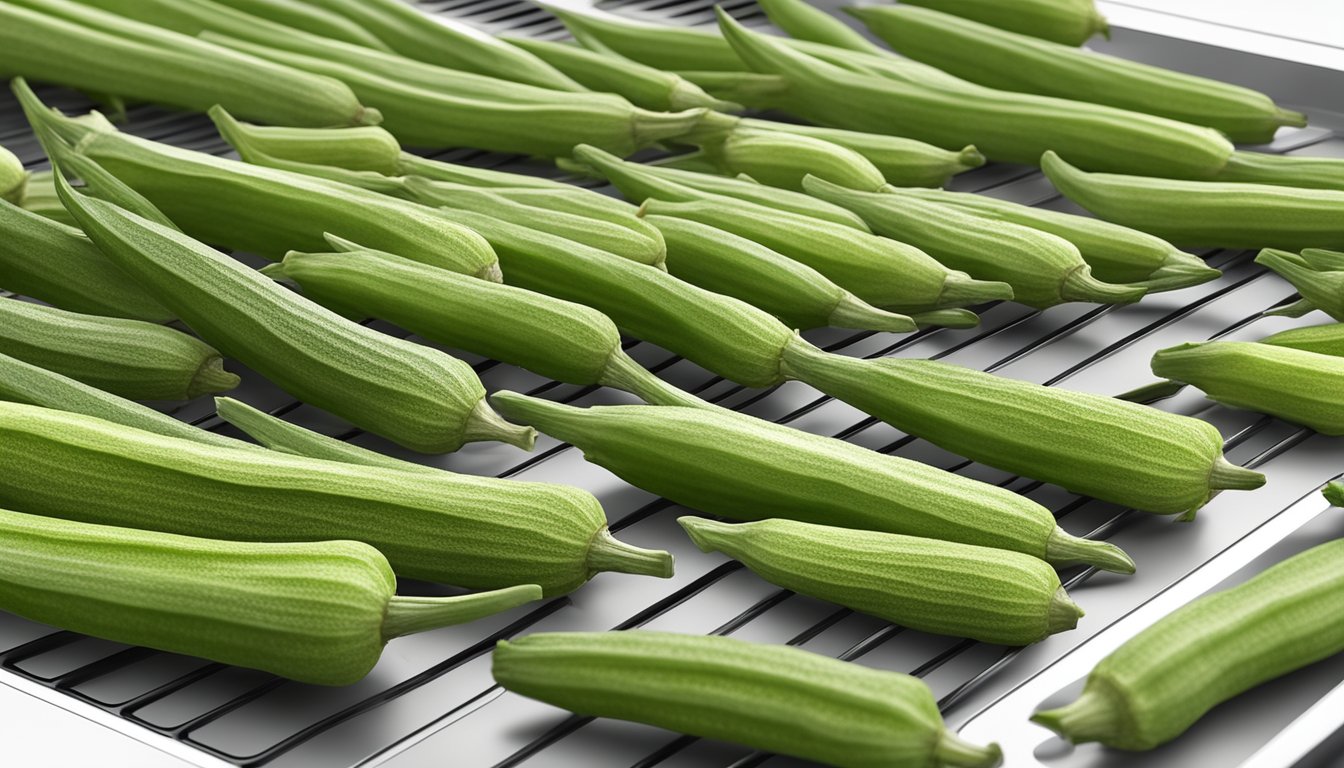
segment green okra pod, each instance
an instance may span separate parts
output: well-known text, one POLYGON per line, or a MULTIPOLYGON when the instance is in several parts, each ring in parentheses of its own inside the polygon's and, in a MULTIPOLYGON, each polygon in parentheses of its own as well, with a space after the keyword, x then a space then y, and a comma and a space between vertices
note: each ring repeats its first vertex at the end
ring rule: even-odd
POLYGON ((16 205, 20 205, 25 197, 29 174, 25 169, 22 163, 14 154, 0 145, 0 202, 5 202, 16 205))
POLYGON ((834 46, 840 48, 881 55, 886 55, 884 50, 834 16, 801 0, 764 0, 759 4, 771 22, 793 38, 834 46))
POLYGON ((1344 323, 1330 323, 1328 324, 1290 329, 1259 340, 1259 343, 1291 348, 1326 355, 1344 357, 1344 323))
POLYGON ((1036 713, 1031 719, 1055 731, 1071 742, 1098 742, 1123 750, 1147 750, 1177 738, 1217 705, 1263 683, 1344 651, 1344 540, 1335 540, 1315 547, 1268 568, 1242 584, 1201 596, 1146 628, 1098 663, 1088 676, 1081 696, 1066 706, 1036 713))
POLYGON ((973 20, 987 25, 1076 47, 1099 33, 1109 39, 1110 33, 1107 21, 1098 11, 1093 0, 1021 0, 1008 6, 994 0, 912 0, 909 4, 928 8, 973 20))
POLYGON ((911 435, 920 437, 969 459, 1010 472, 1062 486, 1073 492, 1159 514, 1183 514, 1187 520, 1219 489, 1254 489, 1264 484, 1264 475, 1229 463, 1223 455, 1223 440, 1217 429, 1203 421, 1112 398, 1021 381, 931 360, 887 358, 864 360, 826 354, 799 339, 784 349, 785 372, 911 435))
POLYGON ((805 190, 820 198, 843 206, 862 216, 874 232, 921 249, 944 265, 963 270, 978 279, 1003 282, 1011 286, 1014 300, 1038 309, 1075 301, 1118 304, 1136 302, 1147 292, 1145 287, 1105 283, 1092 276, 1091 269, 1073 243, 1053 234, 1009 222, 985 218, 969 211, 901 195, 898 190, 866 192, 845 188, 810 175, 804 182, 805 190))
POLYGON ((1245 248, 1273 247, 1295 249, 1314 247, 1344 249, 1344 191, 1294 188, 1264 184, 1175 180, 1104 173, 1088 173, 1066 162, 1050 151, 1041 158, 1042 169, 1058 190, 1077 204, 1106 220, 1143 231, 1181 245, 1245 248))
POLYGON ((309 298, 336 311, 386 320, 435 342, 525 368, 548 378, 579 385, 606 385, 632 392, 648 402, 694 406, 701 401, 660 380, 625 354, 616 325, 602 313, 584 306, 508 285, 490 283, 432 268, 389 254, 366 250, 354 243, 332 240, 339 253, 289 253, 281 263, 268 266, 262 271, 273 278, 295 280, 309 298))
POLYGON ((785 76, 789 84, 787 110, 821 124, 850 129, 904 135, 955 151, 971 143, 991 159, 1035 165, 1043 152, 1054 149, 1091 170, 1199 178, 1208 178, 1221 171, 1234 147, 1215 130, 1105 106, 1035 95, 1001 91, 970 85, 950 85, 937 78, 906 82, 844 70, 778 42, 777 38, 748 31, 720 10, 720 26, 732 47, 754 71, 785 76))
POLYGON ((108 392, 134 400, 183 400, 234 388, 240 379, 224 369, 221 355, 214 349, 193 337, 162 325, 135 320, 85 315, 21 301, 0 301, 0 353, 55 371, 108 392))
POLYGON ((491 398, 499 410, 580 448, 588 460, 604 467, 634 485, 688 507, 741 520, 781 517, 810 523, 915 536, 1024 553, 1061 567, 1082 563, 1121 573, 1133 573, 1134 562, 1112 544, 1075 538, 1058 527, 1050 511, 1016 493, 917 462, 881 454, 841 440, 811 434, 721 409, 658 408, 647 406, 609 406, 578 408, 502 391, 491 398))
POLYGON ((1344 435, 1344 412, 1339 395, 1344 387, 1344 359, 1288 347, 1250 342, 1216 341, 1184 344, 1158 351, 1152 358, 1152 370, 1156 376, 1198 387, 1211 399, 1226 405, 1272 415, 1310 428, 1327 435, 1344 435))
POLYGON ((503 688, 586 715, 624 719, 848 768, 885 768, 896 765, 992 768, 1001 762, 999 746, 980 747, 963 741, 945 727, 926 683, 904 674, 872 669, 791 647, 757 644, 722 636, 700 636, 633 630, 601 633, 540 633, 497 644, 493 657, 492 675, 503 688))
POLYGON ((318 76, 68 0, 25 0, 0 6, 0 71, 69 87, 201 111, 218 103, 245 118, 269 123, 308 126, 375 125, 381 120, 377 110, 363 106, 349 87, 335 79, 318 76))
POLYGON ((350 442, 318 433, 291 423, 228 397, 217 397, 215 401, 217 415, 223 420, 243 432, 269 450, 299 456, 336 462, 417 472, 434 473, 443 471, 437 468, 406 461, 354 445, 350 442))
POLYGON ((387 642, 397 637, 471 621, 542 598, 540 587, 528 584, 475 594, 447 597, 404 597, 395 595, 396 581, 385 557, 371 546, 356 541, 326 541, 303 543, 250 543, 215 540, 68 521, 0 510, 0 550, 11 564, 0 578, 0 607, 35 621, 109 640, 263 670, 307 683, 347 686, 371 672, 387 642), (85 583, 74 584, 72 573, 85 583))
POLYGON ((26 210, 71 227, 75 226, 74 220, 59 202, 50 170, 32 171, 28 176, 22 199, 14 203, 26 210))
POLYGON ((1301 299, 1288 307, 1265 312, 1270 315, 1300 316, 1311 310, 1319 309, 1337 320, 1344 319, 1344 253, 1319 249, 1305 249, 1299 254, 1273 249, 1263 249, 1256 257, 1255 262, 1275 271, 1301 293, 1301 299))
MULTIPOLYGON (((299 30, 377 50, 391 51, 390 47, 363 26, 349 19, 304 0, 213 0, 210 5, 222 5, 258 19, 263 19, 299 30)), ((131 6, 121 0, 98 0, 102 2, 116 2, 120 8, 127 8, 131 6)), ((85 3, 90 0, 78 0, 85 3)))
POLYGON ((979 194, 905 188, 887 190, 894 194, 957 206, 983 216, 1021 225, 1059 236, 1075 245, 1098 279, 1108 282, 1145 285, 1150 291, 1172 290, 1206 282, 1219 276, 1221 272, 1206 265, 1202 259, 1181 250, 1161 239, 1137 230, 1090 217, 1024 205, 979 194))
POLYGON ((1073 629, 1083 612, 1067 595, 1054 568, 1040 559, 1015 552, 923 538, 810 524, 782 519, 730 524, 683 516, 677 520, 702 552, 719 551, 741 562, 770 583, 803 594, 842 605, 915 630, 968 638, 990 643, 1019 646, 1038 642, 1052 634, 1073 629))
POLYGON ((483 590, 535 582, 550 596, 573 590, 602 570, 667 577, 673 564, 669 553, 635 548, 610 536, 598 500, 583 490, 559 485, 355 465, 268 452, 213 446, 136 430, 91 417, 15 403, 0 403, 0 503, 34 514, 185 535, 241 541, 321 541, 341 538, 366 542, 382 552, 398 575, 483 590))
POLYGON ((1215 128, 1237 143, 1267 144, 1280 126, 1305 126, 1306 116, 1278 107, 1267 95, 1247 88, 1090 51, 1079 50, 1076 46, 1047 41, 922 7, 917 4, 846 9, 897 52, 964 79, 991 88, 1091 102, 1215 128))
POLYGON ((382 127, 364 126, 335 130, 252 125, 236 120, 223 109, 212 109, 210 115, 221 135, 245 162, 263 165, 262 158, 276 158, 299 163, 336 166, 355 171, 371 171, 390 176, 399 175, 401 147, 395 138, 382 127))
POLYGON ((1283 155, 1264 152, 1238 151, 1232 154, 1223 170, 1217 176, 1215 180, 1334 190, 1344 190, 1344 161, 1339 158, 1295 155, 1283 155))
POLYGON ((79 195, 58 177, 58 189, 65 204, 108 258, 152 292, 203 340, 266 377, 296 397, 409 448, 428 453, 448 452, 476 440, 498 440, 529 449, 535 437, 531 430, 507 424, 484 403, 484 390, 471 366, 444 353, 404 340, 392 338, 351 322, 279 286, 247 266, 176 231, 161 226, 105 202, 79 195))

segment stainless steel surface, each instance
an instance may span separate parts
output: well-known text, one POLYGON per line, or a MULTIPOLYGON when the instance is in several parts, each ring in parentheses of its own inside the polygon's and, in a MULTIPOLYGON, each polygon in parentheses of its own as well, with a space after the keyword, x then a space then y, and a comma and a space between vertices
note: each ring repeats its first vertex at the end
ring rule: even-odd
MULTIPOLYGON (((1135 757, 1093 748, 1067 750, 1024 718, 1040 704, 1077 685, 1096 658, 1173 607, 1318 541, 1344 534, 1344 514, 1328 507, 1315 490, 1344 469, 1339 442, 1260 415, 1217 407, 1190 391, 1156 406, 1208 419, 1228 438, 1232 460, 1262 468, 1270 482, 1257 492, 1220 495, 1191 524, 1135 513, 961 460, 795 382, 767 391, 743 390, 647 343, 631 342, 630 353, 666 379, 746 413, 931 463, 1015 489, 1056 510, 1067 531, 1109 538, 1133 554, 1140 571, 1133 577, 1066 572, 1087 615, 1076 630, 1019 651, 913 632, 772 587, 723 557, 696 552, 672 521, 685 510, 626 485, 564 445, 543 437, 532 455, 501 445, 474 444, 451 456, 415 457, 292 399, 248 373, 239 397, 299 423, 376 449, 457 471, 575 484, 597 494, 624 540, 674 551, 678 574, 668 581, 605 573, 569 597, 479 622, 395 640, 368 679, 342 690, 303 685, 257 673, 80 637, 0 614, 0 709, 11 726, 0 762, 18 765, 153 765, 412 766, 797 766, 803 763, 627 723, 580 719, 492 686, 488 650, 498 637, 540 630, 645 627, 788 643, 867 665, 919 674, 941 699, 948 721, 972 739, 1003 741, 1013 766, 1236 765, 1326 764, 1339 753, 1340 691, 1322 700, 1344 677, 1344 658, 1322 663, 1215 711, 1186 738, 1150 756, 1135 757), (1273 746, 1278 732, 1291 733, 1291 750, 1273 746)), ((1069 304, 1038 313, 1013 303, 989 307, 979 329, 929 331, 910 336, 822 330, 807 336, 844 355, 934 357, 1037 382, 1112 395, 1150 381, 1146 360, 1163 345, 1214 337, 1252 339, 1289 327, 1325 321, 1320 313, 1297 320, 1258 317, 1293 294, 1286 282, 1254 265, 1247 253, 1217 251, 1207 257, 1226 272, 1217 281, 1119 308, 1069 304)), ((1343 157, 1343 72, 1162 37, 1118 28, 1107 50, 1254 84, 1313 114, 1312 127, 1282 132, 1270 151, 1343 157)), ((514 0, 440 0, 425 7, 490 28, 561 38, 562 27, 544 12, 514 0)), ((999 165, 959 176, 953 188, 1070 210, 1034 169, 999 165)), ((228 150, 204 118, 145 107, 133 109, 127 131, 221 155, 228 150)), ((490 390, 513 389, 580 404, 626 401, 620 393, 557 384, 517 369, 468 356, 490 390)), ((630 15, 687 24, 708 24, 713 14, 704 0, 644 0, 617 8, 630 15)), ((11 98, 0 96, 0 142, 34 165, 42 159, 11 98)), ((548 166, 478 152, 455 151, 436 155, 448 160, 555 175, 548 166)), ((185 420, 223 431, 208 402, 198 400, 175 412, 185 420)), ((42 95, 73 111, 88 106, 77 94, 47 89, 42 95)), ((752 0, 724 4, 747 23, 764 23, 752 0)), ((403 584, 407 591, 433 591, 432 585, 403 584)))

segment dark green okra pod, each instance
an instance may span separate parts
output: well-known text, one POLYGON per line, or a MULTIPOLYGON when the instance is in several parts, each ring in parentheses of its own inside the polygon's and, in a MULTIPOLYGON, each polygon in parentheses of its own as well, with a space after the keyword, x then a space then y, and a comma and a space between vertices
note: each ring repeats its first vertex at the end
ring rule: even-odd
POLYGON ((789 590, 851 608, 911 629, 1006 645, 1029 645, 1056 633, 1073 629, 1083 613, 1062 587, 1055 569, 1040 559, 1016 552, 894 534, 840 528, 779 519, 729 524, 693 517, 680 517, 678 521, 702 552, 718 551, 740 561, 765 580, 789 590))
POLYGON ((964 270, 975 278, 1005 282, 1011 286, 1015 301, 1040 309, 1067 302, 1130 303, 1139 300, 1147 290, 1140 286, 1116 285, 1097 280, 1075 246, 1063 238, 1015 223, 983 218, 972 212, 911 197, 901 197, 898 192, 864 192, 844 188, 812 176, 803 183, 809 193, 848 208, 863 217, 875 233, 915 246, 949 267, 964 270))
POLYGON ((1305 249, 1299 254, 1273 249, 1264 249, 1255 258, 1256 263, 1263 265, 1277 273, 1299 291, 1301 299, 1285 307, 1264 313, 1270 315, 1300 316, 1318 308, 1336 320, 1344 319, 1344 253, 1319 249, 1305 249))
POLYGON ((501 412, 534 425, 546 433, 579 447, 587 458, 641 488, 707 513, 748 520, 776 516, 812 523, 917 536, 1024 553, 1059 566, 1084 563, 1115 572, 1133 573, 1134 563, 1112 544, 1075 538, 1057 526, 1050 512, 1024 496, 917 462, 881 454, 832 438, 818 436, 721 409, 658 408, 646 406, 610 406, 581 409, 502 391, 492 398, 501 412))
POLYGON ((1223 438, 1213 426, 1200 420, 1102 396, 1034 384, 931 360, 887 358, 857 359, 824 353, 799 339, 784 349, 785 372, 911 435, 921 437, 961 456, 1010 472, 1062 486, 1070 491, 1160 514, 1183 514, 1187 520, 1219 489, 1254 489, 1264 484, 1264 475, 1232 464, 1223 457, 1223 438))
POLYGON ((1328 435, 1344 435, 1344 402, 1339 394, 1344 391, 1344 358, 1280 346, 1251 342, 1214 341, 1185 344, 1158 351, 1152 358, 1152 370, 1156 376, 1199 387, 1210 398, 1222 404, 1276 416, 1328 435))
POLYGON ((757 644, 720 636, 700 636, 632 630, 600 633, 540 633, 497 644, 491 669, 496 681, 506 689, 586 715, 619 718, 847 768, 889 768, 893 766, 943 766, 947 768, 992 768, 1001 762, 999 746, 978 747, 961 740, 945 727, 926 683, 908 675, 871 669, 791 647, 757 644))
MULTIPOLYGON (((1178 737, 1218 704, 1268 681, 1344 651, 1344 540, 1335 540, 1315 547, 1270 567, 1245 583, 1200 597, 1157 621, 1101 661, 1089 674, 1081 697, 1064 707, 1035 714, 1032 720, 1053 729, 1072 742, 1099 742, 1118 749, 1148 750, 1178 737)), ((1339 489, 1333 484, 1326 489, 1327 498, 1339 501, 1339 489)))

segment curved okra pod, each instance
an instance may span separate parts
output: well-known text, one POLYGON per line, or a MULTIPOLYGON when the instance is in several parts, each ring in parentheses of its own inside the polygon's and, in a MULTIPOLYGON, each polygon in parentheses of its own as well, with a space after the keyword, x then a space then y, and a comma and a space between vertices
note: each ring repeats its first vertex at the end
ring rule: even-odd
POLYGON ((923 538, 774 519, 731 525, 695 517, 680 517, 678 522, 703 552, 719 551, 737 560, 770 583, 801 594, 842 605, 915 630, 1014 646, 1029 645, 1056 633, 1073 629, 1083 612, 1067 595, 1054 568, 1040 559, 1020 553, 923 538))
POLYGON ((384 319, 432 341, 525 368, 545 377, 577 385, 606 385, 632 392, 648 402, 694 406, 702 401, 663 382, 624 353, 616 325, 604 315, 588 307, 508 285, 490 283, 428 267, 394 255, 369 250, 352 243, 333 239, 337 253, 289 253, 282 262, 262 269, 270 277, 297 282, 310 299, 344 314, 384 319))
POLYGON ((1077 46, 1099 33, 1109 39, 1110 33, 1107 21, 1098 11, 1093 0, 1022 0, 1009 7, 995 0, 912 0, 909 4, 928 8, 969 19, 998 28, 1067 45, 1077 46))
POLYGON ((244 117, 262 122, 313 127, 378 124, 379 111, 363 106, 349 87, 339 81, 290 68, 185 35, 67 0, 25 0, 0 6, 0 72, 86 90, 201 111, 217 103, 244 117))
POLYGON ((537 585, 516 586, 485 593, 447 597, 396 597, 396 581, 385 557, 371 546, 353 541, 265 544, 223 541, 59 520, 0 509, 0 550, 12 563, 0 579, 0 607, 27 618, 96 637, 258 669, 308 683, 339 685, 355 683, 375 667, 384 645, 393 638, 477 619, 542 598, 537 585), (75 573, 91 581, 78 587, 63 585, 57 575, 75 573), (61 562, 59 573, 50 563, 61 562))
POLYGON ((1331 323, 1322 325, 1290 329, 1259 340, 1260 343, 1292 348, 1332 356, 1344 357, 1344 323, 1331 323))
POLYGON ((1277 273, 1297 289, 1302 298, 1288 307, 1265 312, 1269 315, 1284 315, 1296 317, 1318 308, 1336 320, 1344 319, 1344 253, 1318 249, 1305 249, 1299 254, 1273 249, 1264 249, 1255 258, 1256 263, 1263 265, 1277 273))
POLYGON ((81 415, 11 403, 0 403, 0 504, 22 504, 29 512, 68 519, 236 541, 305 541, 347 539, 366 542, 384 553, 398 575, 482 590, 535 582, 548 596, 571 591, 602 570, 668 577, 673 567, 670 554, 626 545, 609 535, 601 507, 593 496, 576 488, 439 472, 407 471, 304 458, 271 451, 238 450, 153 434, 81 415), (53 461, 64 469, 52 475, 53 461))
POLYGON ((499 440, 527 448, 534 440, 533 431, 505 423, 484 403, 484 389, 470 366, 439 351, 387 336, 351 322, 279 286, 247 266, 176 231, 155 224, 105 202, 79 195, 58 177, 57 184, 65 204, 109 259, 152 292, 201 338, 299 398, 411 449, 431 453, 449 452, 476 440, 499 440))
POLYGON ((1041 158, 1042 170, 1060 192, 1089 211, 1109 221, 1138 229, 1181 245, 1218 246, 1232 248, 1273 247, 1295 249, 1316 247, 1344 249, 1344 191, 1293 188, 1264 184, 1189 181, 1100 173, 1087 173, 1067 163, 1050 151, 1041 158))
POLYGON ((0 145, 0 202, 21 205, 25 197, 29 174, 25 169, 22 163, 14 154, 0 145))
POLYGON ((1188 520, 1217 490, 1258 488, 1265 482, 1262 474, 1232 464, 1223 457, 1221 434, 1206 422, 1112 398, 1029 383, 931 360, 886 358, 854 359, 822 352, 798 338, 784 349, 785 372, 911 435, 920 437, 974 461, 1060 486, 1074 492, 1160 514, 1181 514, 1188 520))
POLYGON ((540 633, 496 644, 492 669, 495 680, 505 689, 586 715, 619 718, 847 768, 885 768, 891 766, 943 766, 947 768, 992 768, 1002 761, 999 747, 970 745, 945 728, 928 685, 912 676, 868 668, 788 646, 757 644, 722 636, 702 636, 632 630, 600 633, 540 633))
POLYGON ((837 18, 800 0, 764 0, 760 4, 770 21, 792 38, 830 45, 835 47, 886 56, 887 52, 837 18))
POLYGON ((908 82, 851 72, 790 48, 771 36, 748 31, 720 9, 720 27, 733 48, 755 71, 786 76, 789 83, 788 110, 814 121, 854 130, 893 133, 929 142, 953 151, 972 143, 991 159, 1035 165, 1045 151, 1055 149, 1089 169, 1206 179, 1221 171, 1234 147, 1215 130, 1104 106, 1028 94, 1013 93, 969 85, 950 85, 939 80, 908 82))
POLYGON ((1011 286, 1014 300, 1038 309, 1075 301, 1118 304, 1138 301, 1147 290, 1143 286, 1115 285, 1097 280, 1073 243, 1049 233, 1013 223, 984 218, 972 212, 911 197, 901 197, 898 191, 864 192, 845 188, 811 176, 804 181, 805 190, 820 198, 843 206, 862 216, 875 233, 918 247, 948 267, 963 270, 978 279, 1004 282, 1011 286))
POLYGON ((135 320, 84 315, 26 302, 8 300, 0 302, 0 352, 70 377, 113 394, 135 400, 183 400, 234 388, 240 379, 224 369, 220 353, 196 338, 162 325, 135 320))
POLYGON ((212 107, 209 113, 222 138, 237 151, 242 159, 249 163, 264 165, 263 159, 273 158, 304 164, 334 166, 355 171, 370 171, 389 176, 400 174, 401 147, 395 138, 382 127, 364 126, 335 130, 253 125, 236 120, 224 108, 212 107))
POLYGON ((578 447, 589 461, 603 466, 631 484, 706 513, 749 521, 775 516, 811 523, 915 536, 1024 553, 1061 567, 1081 563, 1120 573, 1133 573, 1134 562, 1112 544, 1075 538, 1057 526, 1050 512, 1024 496, 921 463, 878 453, 840 440, 811 434, 722 409, 657 408, 648 406, 609 406, 578 408, 502 391, 491 398, 498 409, 578 447))
POLYGON ((1304 114, 1281 109, 1267 95, 1247 88, 1035 38, 915 5, 846 8, 896 52, 974 83, 1001 90, 1028 93, 1101 104, 1217 129, 1236 143, 1267 144, 1280 126, 1305 126, 1304 114))
POLYGON ((1220 181, 1243 182, 1305 188, 1344 190, 1344 161, 1340 158, 1274 154, 1262 152, 1236 151, 1229 159, 1225 167, 1215 178, 1220 181))
POLYGON ((1154 375, 1198 387, 1211 399, 1226 405, 1272 415, 1310 428, 1327 435, 1344 435, 1344 410, 1340 406, 1339 392, 1344 388, 1344 358, 1280 346, 1251 342, 1215 341, 1185 344, 1158 351, 1151 360, 1154 375))
POLYGON ((902 189, 890 188, 887 193, 965 208, 979 215, 1021 225, 1059 236, 1074 244, 1093 271, 1095 277, 1106 282, 1144 285, 1151 292, 1177 289, 1202 283, 1217 278, 1222 272, 1208 266, 1198 257, 1178 249, 1166 241, 1140 231, 1091 217, 1020 204, 979 194, 907 188, 902 189))
MULTIPOLYGON (((1270 567, 1244 583, 1202 596, 1160 619, 1104 658, 1089 674, 1080 698, 1060 708, 1036 713, 1032 719, 1074 743, 1096 741, 1122 750, 1148 750, 1178 737, 1215 706, 1258 685, 1344 651, 1344 540, 1336 540, 1315 547, 1270 567)), ((1327 498, 1338 501, 1338 490, 1333 483, 1326 490, 1327 498)))

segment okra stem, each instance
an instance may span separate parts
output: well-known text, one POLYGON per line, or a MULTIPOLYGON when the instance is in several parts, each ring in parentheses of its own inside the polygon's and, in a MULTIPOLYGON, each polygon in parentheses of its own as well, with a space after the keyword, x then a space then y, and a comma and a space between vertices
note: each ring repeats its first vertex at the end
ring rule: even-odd
POLYGON ((451 597, 421 597, 396 595, 390 598, 380 631, 384 641, 441 627, 466 623, 541 599, 544 591, 538 585, 526 584, 484 592, 451 597))
POLYGON ((612 536, 607 528, 603 527, 594 536, 588 548, 587 563, 591 575, 607 571, 667 578, 672 577, 674 568, 673 556, 665 551, 643 549, 619 540, 612 536))

